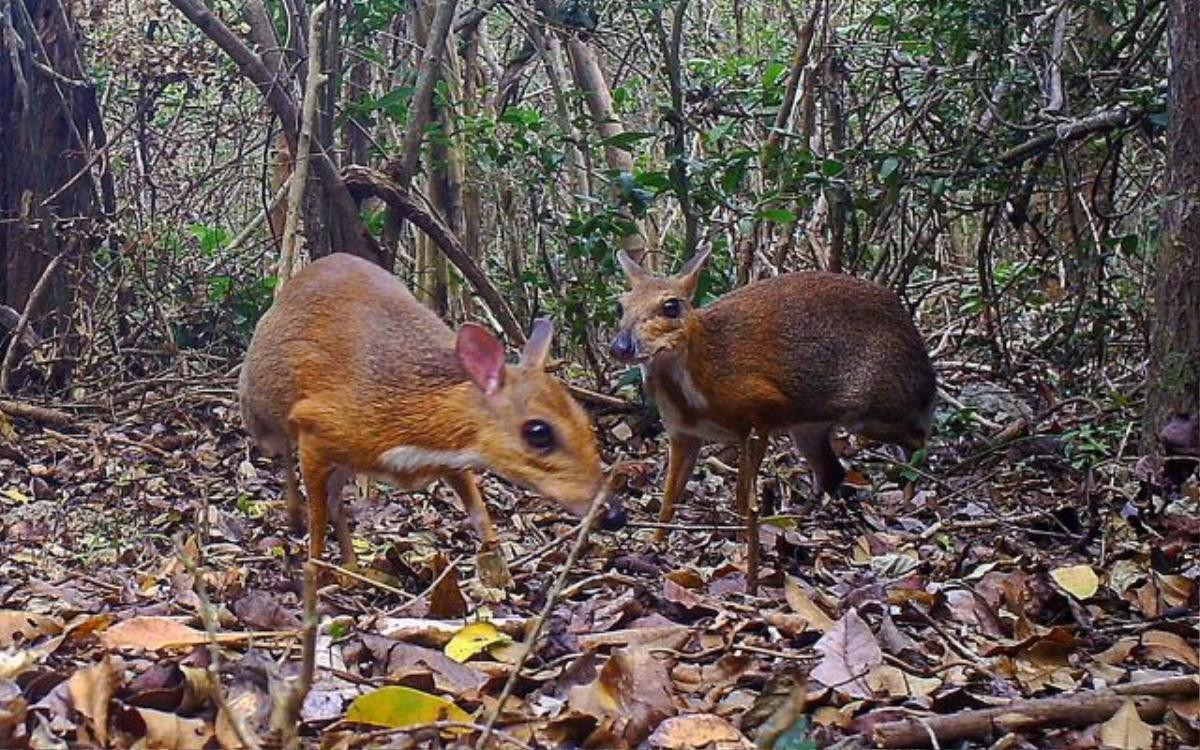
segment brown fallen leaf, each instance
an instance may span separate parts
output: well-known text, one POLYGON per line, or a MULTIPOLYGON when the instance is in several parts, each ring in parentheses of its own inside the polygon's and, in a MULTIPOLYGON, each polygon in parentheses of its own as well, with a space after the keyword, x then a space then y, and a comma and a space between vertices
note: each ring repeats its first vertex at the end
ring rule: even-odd
POLYGON ((0 610, 0 648, 11 648, 18 645, 27 644, 45 636, 58 634, 63 630, 63 622, 55 617, 15 610, 0 610))
POLYGON ((615 650, 593 682, 571 688, 568 692, 568 705, 572 710, 595 717, 599 723, 596 731, 602 735, 608 734, 629 745, 636 744, 646 737, 655 726, 677 711, 672 699, 668 659, 654 655, 648 646, 631 646, 615 650))
POLYGON ((826 633, 834 626, 834 622, 824 611, 820 609, 804 589, 800 581, 791 575, 785 577, 784 595, 789 606, 798 616, 803 617, 811 627, 822 633, 826 633))
POLYGON ((587 635, 579 637, 579 646, 583 651, 593 650, 603 647, 617 645, 621 646, 650 645, 666 648, 679 648, 691 638, 692 630, 684 625, 669 625, 640 628, 631 628, 587 635))
POLYGON ((252 687, 244 686, 227 696, 225 703, 229 710, 227 714, 224 707, 219 708, 215 723, 214 732, 217 740, 222 750, 247 750, 248 747, 261 746, 261 741, 254 729, 256 717, 269 712, 269 698, 260 690, 252 687), (240 725, 235 727, 235 716, 240 725))
POLYGON ((898 697, 927 696, 941 686, 942 681, 936 677, 924 678, 910 674, 896 667, 882 663, 872 671, 866 678, 867 683, 880 697, 898 697))
POLYGON ((675 666, 671 671, 672 678, 681 689, 690 692, 709 692, 714 689, 734 684, 742 674, 755 665, 755 660, 743 654, 726 654, 711 664, 702 664, 686 663, 675 666))
POLYGON ((850 696, 858 698, 869 698, 872 693, 866 677, 882 663, 882 651, 871 629, 854 610, 849 610, 813 647, 824 655, 822 660, 809 675, 812 680, 850 696))
POLYGON ((99 664, 78 670, 69 679, 67 685, 71 704, 75 711, 82 715, 90 722, 93 735, 102 747, 107 744, 109 711, 111 699, 122 681, 124 665, 119 658, 107 656, 99 664))
POLYGON ((1182 637, 1172 632, 1161 630, 1152 630, 1142 634, 1141 643, 1145 657, 1154 661, 1174 661, 1194 667, 1200 667, 1200 653, 1182 637))
MULTIPOLYGON (((437 584, 430 593, 429 608, 428 615, 433 618, 448 619, 465 617, 468 611, 468 603, 461 590, 459 583, 459 573, 456 565, 437 584)), ((436 578, 442 574, 450 562, 443 552, 437 552, 430 563, 432 575, 436 578)))
POLYGON ((120 713, 118 724, 125 732, 141 738, 143 747, 159 750, 203 750, 214 734, 214 729, 208 722, 197 718, 185 718, 172 713, 143 708, 129 708, 120 713))
MULTIPOLYGON (((190 647, 207 643, 208 639, 205 632, 189 626, 175 619, 155 616, 138 616, 118 623, 107 630, 100 637, 101 644, 106 648, 117 649, 148 650, 152 651, 190 647)), ((245 637, 240 634, 217 634, 217 641, 239 640, 245 637)))
POLYGON ((754 745, 724 718, 711 714, 692 714, 665 719, 655 730, 648 739, 646 744, 651 747, 672 750, 689 750, 703 748, 712 748, 712 750, 753 750, 754 745))
POLYGON ((407 643, 365 633, 362 641, 380 662, 385 663, 388 677, 395 680, 403 680, 404 676, 414 672, 429 673, 437 690, 455 695, 460 695, 482 688, 487 682, 487 676, 468 664, 460 663, 448 657, 442 652, 407 643))
MULTIPOLYGON (((377 631, 380 635, 397 640, 408 641, 431 647, 443 647, 455 637, 464 627, 462 620, 442 620, 415 618, 397 618, 385 617, 378 621, 377 631)), ((514 638, 522 638, 527 619, 519 617, 497 617, 487 620, 502 632, 514 638)))
POLYGON ((0 650, 0 681, 14 679, 38 662, 38 654, 30 650, 0 650))
POLYGON ((1114 716, 1101 725, 1100 736, 1101 742, 1104 747, 1120 750, 1152 750, 1154 743, 1154 729, 1142 720, 1137 710, 1135 701, 1128 698, 1114 716))
POLYGON ((0 679, 0 747, 24 747, 24 734, 28 708, 28 704, 22 693, 20 686, 15 681, 0 679))
POLYGON ((261 591, 253 591, 233 602, 231 609, 238 619, 248 627, 259 630, 274 630, 278 629, 297 630, 302 627, 302 623, 295 613, 283 607, 276 597, 261 591))

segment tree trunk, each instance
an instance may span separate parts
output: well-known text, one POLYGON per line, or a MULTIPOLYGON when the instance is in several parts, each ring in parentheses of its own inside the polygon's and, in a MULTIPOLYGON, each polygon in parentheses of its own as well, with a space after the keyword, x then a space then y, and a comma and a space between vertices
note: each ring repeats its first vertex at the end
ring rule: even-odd
POLYGON ((1148 377, 1148 392, 1142 438, 1143 451, 1155 451, 1160 431, 1173 416, 1195 415, 1200 409, 1200 0, 1169 0, 1169 42, 1170 68, 1168 88, 1167 172, 1162 221, 1162 243, 1159 249, 1148 377))
MULTIPOLYGON (((573 70, 576 86, 584 93, 589 112, 600 136, 605 139, 611 139, 623 133, 624 128, 614 109, 611 92, 596 55, 587 42, 572 34, 567 36, 567 47, 573 70)), ((647 266, 649 270, 658 270, 658 257, 646 259, 646 250, 644 222, 637 221, 631 214, 628 218, 638 230, 623 239, 623 247, 633 259, 647 266)), ((609 168, 617 172, 632 174, 634 170, 633 157, 629 151, 610 143, 605 145, 605 155, 609 168)))
MULTIPOLYGON (((64 253, 66 257, 48 282, 39 309, 31 310, 35 322, 49 309, 57 312, 56 328, 68 331, 71 308, 67 274, 78 254, 87 252, 93 234, 91 218, 98 207, 98 191, 89 164, 89 154, 104 141, 94 90, 80 66, 76 25, 63 4, 38 0, 0 4, 0 120, 5 138, 0 139, 0 303, 22 312, 33 289, 52 259, 64 253)), ((66 372, 52 373, 54 381, 65 380, 66 372)))

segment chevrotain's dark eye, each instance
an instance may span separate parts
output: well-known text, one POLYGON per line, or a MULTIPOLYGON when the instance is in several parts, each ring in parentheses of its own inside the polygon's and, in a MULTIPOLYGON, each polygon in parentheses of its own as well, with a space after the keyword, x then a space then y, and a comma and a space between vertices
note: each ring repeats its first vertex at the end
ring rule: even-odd
POLYGON ((555 444, 555 436, 553 428, 543 420, 534 419, 525 422, 522 428, 522 438, 529 446, 537 450, 545 451, 553 448, 555 444))
POLYGON ((663 315, 669 318, 679 318, 683 310, 683 305, 681 300, 677 298, 670 298, 665 301, 662 306, 663 315))

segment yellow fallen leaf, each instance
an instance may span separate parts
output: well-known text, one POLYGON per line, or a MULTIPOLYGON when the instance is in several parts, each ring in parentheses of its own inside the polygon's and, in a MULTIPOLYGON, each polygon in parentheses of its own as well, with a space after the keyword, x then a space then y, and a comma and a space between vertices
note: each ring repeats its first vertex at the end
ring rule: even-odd
POLYGON ((21 505, 29 503, 31 498, 13 487, 9 489, 5 489, 0 495, 10 501, 8 504, 16 504, 21 505))
POLYGON ((444 653, 450 658, 461 663, 497 644, 504 643, 511 641, 511 637, 497 629, 491 622, 479 621, 468 625, 458 631, 444 647, 444 653))
POLYGON ((391 728, 415 726, 446 720, 465 722, 471 722, 470 715, 447 699, 404 686, 387 686, 358 696, 351 704, 346 715, 347 721, 391 728))
POLYGON ((1049 573, 1057 584, 1077 599, 1084 600, 1094 596, 1098 589, 1100 581, 1093 569, 1087 564, 1058 568, 1049 573))
POLYGON ((1154 735, 1153 728, 1142 720, 1132 699, 1127 699, 1120 709, 1107 721, 1102 724, 1100 734, 1101 744, 1105 747, 1120 750, 1152 750, 1154 743, 1154 735))

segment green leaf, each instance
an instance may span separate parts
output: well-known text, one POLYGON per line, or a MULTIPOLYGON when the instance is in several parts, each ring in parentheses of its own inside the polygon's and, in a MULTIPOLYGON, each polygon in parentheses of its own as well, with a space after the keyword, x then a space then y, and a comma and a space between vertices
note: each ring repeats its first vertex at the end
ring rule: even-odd
POLYGON ((827 177, 834 177, 839 175, 845 171, 845 163, 831 158, 823 160, 821 167, 822 174, 827 177))
POLYGON ((643 131, 625 131, 603 140, 602 142, 605 146, 609 146, 627 151, 631 151, 631 146, 643 140, 655 137, 656 133, 643 131))
POLYGON ((770 89, 777 83, 782 75, 787 69, 786 65, 778 61, 772 61, 767 65, 762 78, 762 84, 764 89, 770 89))
POLYGON ((899 158, 894 156, 889 156, 882 163, 879 170, 879 175, 880 179, 886 181, 896 173, 901 163, 899 158))
POLYGON ((776 223, 790 223, 795 222, 797 218, 794 212, 784 209, 772 208, 774 209, 764 209, 758 212, 759 218, 776 223))
POLYGON ((398 728, 429 724, 445 720, 470 722, 470 715, 447 699, 404 686, 387 686, 358 696, 351 704, 346 715, 346 721, 390 728, 398 728))

